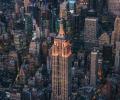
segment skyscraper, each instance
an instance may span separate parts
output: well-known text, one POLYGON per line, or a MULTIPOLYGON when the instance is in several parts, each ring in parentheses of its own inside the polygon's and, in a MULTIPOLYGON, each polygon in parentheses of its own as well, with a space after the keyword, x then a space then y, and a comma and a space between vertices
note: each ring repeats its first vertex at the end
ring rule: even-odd
POLYGON ((116 42, 116 48, 115 61, 115 69, 116 71, 120 70, 120 42, 116 42))
POLYGON ((112 37, 111 41, 112 45, 115 45, 116 41, 120 41, 120 18, 118 17, 116 17, 114 25, 114 31, 112 33, 112 37))
POLYGON ((93 17, 87 17, 89 18, 85 18, 85 22, 84 35, 85 47, 86 49, 94 47, 98 45, 97 40, 98 24, 98 19, 93 17))
POLYGON ((117 16, 120 16, 120 0, 108 0, 108 7, 109 13, 110 11, 113 15, 117 16))
POLYGON ((96 86, 97 75, 98 61, 98 51, 95 50, 91 52, 91 62, 90 75, 90 85, 92 86, 96 86))
POLYGON ((60 25, 60 27, 58 36, 54 39, 54 43, 51 49, 51 58, 52 74, 52 100, 69 100, 69 98, 71 91, 71 70, 70 72, 71 68, 71 49, 69 41, 67 41, 65 37, 65 33, 63 29, 63 24, 61 20, 60 25))

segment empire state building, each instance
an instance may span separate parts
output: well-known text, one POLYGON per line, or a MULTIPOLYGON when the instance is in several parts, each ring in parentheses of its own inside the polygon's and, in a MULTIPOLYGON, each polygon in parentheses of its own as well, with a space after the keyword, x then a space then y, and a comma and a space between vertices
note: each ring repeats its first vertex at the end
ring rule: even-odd
POLYGON ((62 20, 61 19, 60 26, 60 27, 58 35, 54 40, 54 43, 51 49, 51 58, 52 74, 52 100, 68 100, 70 99, 71 89, 71 47, 69 41, 66 40, 65 36, 65 32, 64 32, 62 20))

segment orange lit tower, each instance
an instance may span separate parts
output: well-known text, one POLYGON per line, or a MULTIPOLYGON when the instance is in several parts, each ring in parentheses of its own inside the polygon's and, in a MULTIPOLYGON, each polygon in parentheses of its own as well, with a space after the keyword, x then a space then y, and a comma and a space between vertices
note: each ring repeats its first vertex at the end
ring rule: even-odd
MULTIPOLYGON (((54 43, 51 49, 51 58, 52 74, 52 100, 69 100, 71 91, 71 70, 70 72, 71 68, 71 47, 69 41, 66 40, 65 36, 65 32, 64 32, 62 20, 60 22, 60 27, 58 35, 54 40, 54 43)), ((62 16, 62 15, 63 14, 59 15, 62 16)))

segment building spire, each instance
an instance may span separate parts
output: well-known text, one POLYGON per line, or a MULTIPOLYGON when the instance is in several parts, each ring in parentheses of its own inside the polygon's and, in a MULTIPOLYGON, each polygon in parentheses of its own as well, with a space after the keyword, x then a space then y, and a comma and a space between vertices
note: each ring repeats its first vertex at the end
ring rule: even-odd
POLYGON ((59 31, 59 35, 65 35, 63 24, 63 19, 62 21, 63 15, 63 11, 60 7, 60 24, 59 31))
POLYGON ((63 24, 62 19, 60 22, 59 35, 65 35, 63 24))

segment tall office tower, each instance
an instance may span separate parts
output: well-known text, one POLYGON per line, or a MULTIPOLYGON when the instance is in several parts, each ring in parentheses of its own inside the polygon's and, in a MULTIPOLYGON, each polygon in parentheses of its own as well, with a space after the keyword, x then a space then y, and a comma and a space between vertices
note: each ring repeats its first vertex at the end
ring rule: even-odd
POLYGON ((111 44, 114 45, 115 45, 116 41, 120 41, 120 17, 116 17, 114 25, 114 32, 113 30, 112 35, 111 44))
POLYGON ((116 49, 115 62, 115 71, 116 71, 120 70, 120 42, 116 42, 116 49))
POLYGON ((112 13, 112 14, 116 16, 120 16, 120 0, 108 0, 108 11, 112 13))
POLYGON ((29 11, 28 10, 28 5, 29 7, 30 0, 24 0, 24 2, 25 12, 29 11))
POLYGON ((65 33, 63 28, 63 24, 61 20, 60 25, 60 27, 58 36, 54 39, 54 43, 51 49, 51 59, 52 75, 52 100, 69 100, 71 91, 71 70, 70 72, 71 68, 71 47, 69 41, 67 41, 65 37, 65 33))
POLYGON ((90 85, 95 87, 96 85, 97 75, 98 61, 98 52, 99 51, 95 50, 91 52, 91 62, 90 75, 90 85))
POLYGON ((84 35, 85 49, 91 49, 96 46, 98 45, 97 37, 98 27, 98 19, 93 17, 87 17, 89 18, 85 18, 85 22, 84 35))

